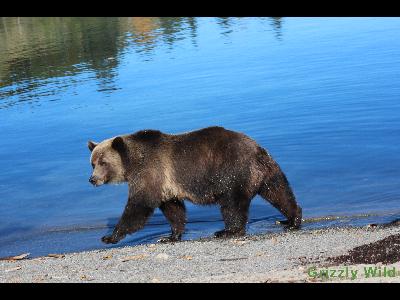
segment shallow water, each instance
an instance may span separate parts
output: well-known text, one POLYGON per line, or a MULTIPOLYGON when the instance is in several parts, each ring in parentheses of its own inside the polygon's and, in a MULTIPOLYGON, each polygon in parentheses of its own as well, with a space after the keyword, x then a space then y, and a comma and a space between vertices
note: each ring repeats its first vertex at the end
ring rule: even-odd
MULTIPOLYGON (((219 125, 248 134, 269 150, 285 172, 303 209, 305 228, 348 225, 362 225, 371 222, 386 222, 400 217, 399 160, 400 115, 400 18, 0 18, 0 256, 29 252, 33 255, 110 247, 99 242, 102 235, 110 232, 122 212, 127 196, 127 186, 105 186, 95 189, 88 183, 91 170, 86 142, 90 139, 98 141, 120 134, 151 128, 171 133, 178 133, 212 125, 219 125), (311 219, 322 216, 342 216, 341 218, 311 219)), ((188 226, 184 239, 204 237, 223 227, 218 207, 201 207, 188 204, 188 226)), ((251 206, 249 233, 256 233, 283 230, 275 221, 283 217, 271 205, 256 197, 251 206)), ((158 210, 147 226, 118 245, 152 242, 169 232, 169 226, 158 210)))

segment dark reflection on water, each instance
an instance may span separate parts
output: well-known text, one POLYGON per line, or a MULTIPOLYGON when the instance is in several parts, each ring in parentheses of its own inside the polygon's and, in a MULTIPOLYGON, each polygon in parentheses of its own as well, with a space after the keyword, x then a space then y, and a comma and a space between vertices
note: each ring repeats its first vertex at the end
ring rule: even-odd
POLYGON ((271 22, 274 29, 276 38, 279 40, 282 38, 282 25, 283 21, 281 17, 272 17, 272 22, 271 22))
MULTIPOLYGON (((400 89, 397 83, 400 76, 400 18, 199 18, 187 17, 165 18, 3 18, 0 24, 0 256, 29 252, 34 255, 106 247, 98 241, 115 223, 124 208, 127 191, 127 186, 110 186, 94 189, 86 182, 90 174, 89 153, 85 145, 88 139, 99 140, 149 127, 175 133, 213 125, 220 125, 249 134, 272 153, 287 174, 307 218, 305 228, 385 222, 399 217, 399 191, 400 89)), ((193 206, 188 204, 188 229, 184 239, 208 236, 223 226, 218 208, 193 206)), ((249 233, 283 230, 275 221, 282 218, 274 208, 256 197, 251 207, 249 233)), ((170 229, 158 210, 145 229, 126 239, 123 244, 154 241, 170 229)))
MULTIPOLYGON (((80 73, 92 72, 98 85, 98 91, 108 93, 118 89, 115 79, 122 54, 129 48, 142 55, 141 59, 145 61, 151 60, 157 47, 166 47, 171 50, 176 43, 184 39, 190 39, 193 46, 197 47, 197 19, 192 17, 158 18, 133 17, 129 18, 61 18, 15 18, 3 17, 0 26, 0 84, 0 109, 15 105, 20 102, 36 101, 45 96, 53 97, 75 85, 79 84, 74 76, 80 73), (48 84, 52 84, 52 89, 42 89, 48 84)), ((220 35, 226 35, 233 32, 234 18, 217 18, 217 22, 223 29, 220 35)), ((271 24, 275 31, 277 39, 281 37, 281 18, 272 18, 271 24)))
POLYGON ((0 27, 0 50, 2 54, 0 58, 0 74, 1 86, 6 88, 2 89, 0 95, 2 108, 21 102, 39 98, 43 96, 53 96, 79 83, 73 80, 73 76, 84 71, 94 72, 100 90, 107 90, 115 88, 113 83, 116 75, 115 69, 119 62, 118 55, 122 46, 119 36, 121 32, 120 24, 117 19, 111 18, 100 19, 94 18, 3 18, 0 27), (51 89, 43 90, 45 84, 54 84, 51 89), (11 97, 11 102, 7 101, 11 96, 18 96, 17 100, 11 97))

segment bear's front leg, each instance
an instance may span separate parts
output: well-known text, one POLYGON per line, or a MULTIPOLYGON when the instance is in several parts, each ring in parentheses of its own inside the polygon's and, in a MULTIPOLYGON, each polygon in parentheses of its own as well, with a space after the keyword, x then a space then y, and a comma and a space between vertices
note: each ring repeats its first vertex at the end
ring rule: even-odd
POLYGON ((107 236, 103 236, 101 239, 102 242, 106 244, 114 244, 119 243, 117 242, 123 238, 122 236, 113 235, 109 235, 107 236))
POLYGON ((152 214, 154 212, 154 208, 148 206, 140 202, 129 199, 124 211, 118 223, 115 227, 112 234, 107 236, 102 237, 101 241, 109 245, 109 243, 116 244, 127 235, 135 232, 144 227, 145 223, 152 214))

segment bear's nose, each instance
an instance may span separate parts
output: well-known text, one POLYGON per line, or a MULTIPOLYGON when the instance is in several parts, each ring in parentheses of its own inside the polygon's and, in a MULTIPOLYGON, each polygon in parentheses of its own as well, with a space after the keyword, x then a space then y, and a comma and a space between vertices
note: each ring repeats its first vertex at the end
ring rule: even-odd
POLYGON ((90 175, 89 182, 94 185, 95 184, 95 180, 93 176, 91 176, 90 175))

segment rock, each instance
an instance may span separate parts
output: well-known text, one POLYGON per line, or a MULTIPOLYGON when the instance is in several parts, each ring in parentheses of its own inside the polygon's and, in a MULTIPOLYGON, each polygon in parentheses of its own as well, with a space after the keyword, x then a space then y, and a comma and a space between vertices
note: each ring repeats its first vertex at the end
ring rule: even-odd
POLYGON ((21 260, 26 258, 31 254, 29 253, 26 253, 22 254, 15 256, 0 258, 0 260, 12 261, 21 260))
POLYGON ((54 258, 63 258, 66 256, 62 254, 49 254, 46 256, 54 258))
POLYGON ((161 254, 156 255, 156 259, 158 259, 165 260, 169 258, 169 255, 168 255, 164 253, 159 253, 161 254))
POLYGON ((15 267, 10 269, 5 270, 5 272, 10 272, 22 269, 22 267, 20 266, 15 267))
POLYGON ((124 262, 132 260, 138 260, 143 259, 149 255, 147 254, 138 254, 140 255, 129 256, 122 259, 122 262, 124 262))

